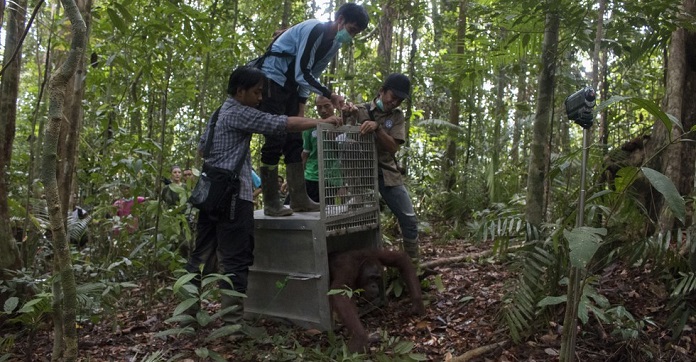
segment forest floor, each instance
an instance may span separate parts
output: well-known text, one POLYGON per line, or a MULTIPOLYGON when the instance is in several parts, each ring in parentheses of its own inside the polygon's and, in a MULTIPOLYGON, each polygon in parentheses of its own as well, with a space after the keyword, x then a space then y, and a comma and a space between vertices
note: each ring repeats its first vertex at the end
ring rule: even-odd
MULTIPOLYGON (((442 281, 442 288, 437 288, 434 275, 426 278, 431 282, 424 289, 427 313, 423 318, 408 315, 409 299, 388 297, 388 307, 374 310, 361 318, 370 333, 380 331, 393 339, 413 342, 413 352, 430 361, 446 361, 473 351, 474 358, 458 360, 485 361, 556 361, 560 350, 560 325, 563 319, 562 311, 552 317, 553 321, 538 333, 517 344, 512 343, 508 334, 498 318, 506 283, 514 277, 505 267, 489 257, 479 257, 473 260, 450 263, 436 268, 442 281)), ((196 357, 195 350, 202 347, 214 350, 229 361, 273 361, 282 359, 297 361, 319 360, 306 350, 303 354, 301 347, 329 349, 336 343, 332 335, 314 330, 307 330, 273 321, 261 320, 256 323, 269 334, 262 340, 247 339, 232 343, 223 338, 203 343, 201 336, 211 331, 202 331, 196 337, 170 336, 165 338, 157 337, 157 333, 173 327, 163 321, 169 318, 176 305, 175 299, 147 306, 136 290, 121 302, 125 308, 95 323, 79 324, 80 361, 145 361, 149 356, 151 361, 198 361, 209 360, 196 357)), ((692 318, 679 339, 673 340, 666 322, 668 315, 668 292, 648 268, 629 269, 616 265, 604 270, 598 289, 613 304, 622 304, 638 321, 650 319, 655 323, 644 323, 638 337, 630 342, 611 335, 611 327, 599 324, 594 317, 588 324, 579 327, 576 353, 577 361, 696 361, 696 323, 692 318)), ((49 361, 52 343, 48 329, 45 325, 30 344, 25 338, 16 340, 13 361, 49 361)), ((423 242, 423 257, 425 261, 465 255, 480 255, 491 247, 484 244, 471 245, 460 240, 443 244, 433 244, 426 238, 423 242)), ((389 357, 389 346, 373 344, 365 360, 399 360, 389 357)), ((205 307, 213 312, 220 306, 214 302, 205 307)), ((345 331, 339 328, 335 337, 344 338, 345 331)))

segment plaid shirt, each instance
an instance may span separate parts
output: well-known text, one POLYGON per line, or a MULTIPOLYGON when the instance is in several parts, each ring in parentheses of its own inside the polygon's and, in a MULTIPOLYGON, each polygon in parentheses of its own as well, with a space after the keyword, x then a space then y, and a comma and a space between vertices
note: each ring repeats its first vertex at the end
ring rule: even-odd
MULTIPOLYGON (((285 136, 288 116, 278 115, 272 115, 241 104, 232 97, 228 97, 221 108, 216 126, 210 154, 205 158, 205 162, 211 166, 227 169, 234 170, 242 157, 246 154, 240 173, 240 191, 239 198, 245 200, 253 202, 253 198, 251 156, 249 151, 252 134, 257 133, 266 135, 285 136)), ((199 149, 204 150, 210 127, 210 120, 199 143, 199 149)))

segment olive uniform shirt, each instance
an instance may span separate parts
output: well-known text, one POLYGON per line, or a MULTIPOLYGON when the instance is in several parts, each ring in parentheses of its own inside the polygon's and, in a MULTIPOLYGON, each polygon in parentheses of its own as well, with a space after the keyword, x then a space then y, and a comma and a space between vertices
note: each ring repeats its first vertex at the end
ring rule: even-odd
MULTIPOLYGON (((405 122, 405 118, 401 110, 397 108, 389 112, 385 112, 380 110, 374 102, 356 105, 357 109, 357 124, 370 120, 376 121, 382 129, 396 141, 400 145, 404 143, 406 137, 405 122), (370 110, 372 111, 373 119, 370 116, 370 110)), ((385 186, 396 186, 403 185, 402 175, 398 170, 394 154, 383 149, 378 142, 376 144, 378 155, 379 174, 383 175, 385 186)))

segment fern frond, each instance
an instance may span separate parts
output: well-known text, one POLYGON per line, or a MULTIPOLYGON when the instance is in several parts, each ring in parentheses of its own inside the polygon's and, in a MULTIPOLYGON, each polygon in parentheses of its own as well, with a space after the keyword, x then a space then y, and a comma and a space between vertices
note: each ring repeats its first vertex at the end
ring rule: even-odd
POLYGON ((541 325, 539 317, 544 308, 538 307, 538 303, 549 294, 551 290, 555 289, 556 279, 556 271, 558 261, 555 255, 544 248, 543 243, 537 242, 532 247, 519 250, 515 253, 517 257, 512 266, 520 270, 520 276, 504 288, 508 291, 503 298, 503 306, 501 310, 501 318, 508 328, 512 339, 517 342, 528 335, 534 332, 535 327, 541 325))

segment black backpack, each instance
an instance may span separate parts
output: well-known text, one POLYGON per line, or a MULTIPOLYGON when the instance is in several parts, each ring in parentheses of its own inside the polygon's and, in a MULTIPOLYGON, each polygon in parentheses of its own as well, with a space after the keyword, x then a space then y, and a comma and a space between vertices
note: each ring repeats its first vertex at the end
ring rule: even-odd
POLYGON ((261 69, 263 65, 266 58, 270 56, 285 57, 294 57, 294 55, 289 53, 279 52, 275 52, 271 51, 272 46, 275 42, 283 33, 290 28, 286 28, 284 29, 280 29, 275 32, 272 40, 264 54, 250 61, 247 65, 254 68, 261 69))

